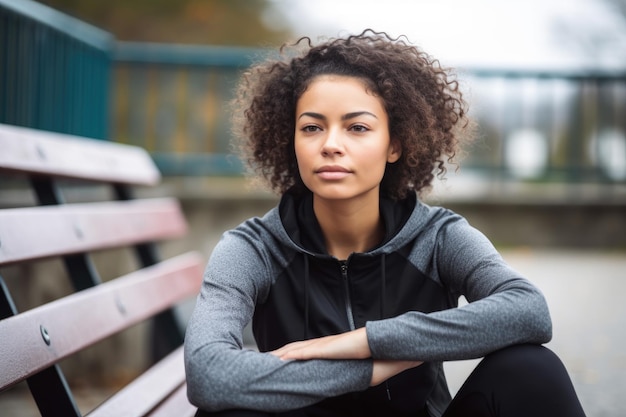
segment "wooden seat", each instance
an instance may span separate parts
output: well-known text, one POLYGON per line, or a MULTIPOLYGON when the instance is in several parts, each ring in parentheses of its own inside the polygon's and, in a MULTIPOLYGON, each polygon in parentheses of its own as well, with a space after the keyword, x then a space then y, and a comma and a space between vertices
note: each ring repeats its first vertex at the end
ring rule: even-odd
POLYGON ((14 236, 13 239, 4 238, 0 251, 0 263, 4 264, 41 258, 110 248, 150 241, 183 236, 186 230, 186 225, 176 199, 147 199, 139 200, 62 205, 1 210, 0 215, 0 237, 14 236))
POLYGON ((161 176, 148 154, 140 148, 101 141, 4 125, 0 125, 0 176, 25 178, 38 200, 37 206, 0 209, 0 265, 19 264, 46 258, 61 258, 75 292, 19 313, 12 299, 10 288, 0 279, 0 392, 26 380, 42 416, 81 416, 58 362, 86 348, 145 320, 153 320, 155 344, 166 348, 158 356, 165 356, 146 372, 89 413, 90 416, 191 416, 196 410, 187 402, 182 352, 184 327, 173 313, 172 307, 198 293, 202 275, 203 259, 197 252, 190 252, 161 261, 155 243, 164 240, 184 237, 187 226, 178 201, 172 198, 133 199, 131 186, 152 186, 158 184, 161 176), (92 252, 119 247, 133 247, 139 261, 140 269, 102 283, 90 256, 92 252), (111 187, 115 200, 66 204, 59 179, 69 179, 83 187, 94 185, 111 187))
POLYGON ((181 347, 172 353, 102 405, 87 415, 91 417, 146 416, 191 416, 196 412, 195 407, 191 406, 187 400, 183 362, 183 352, 181 347))

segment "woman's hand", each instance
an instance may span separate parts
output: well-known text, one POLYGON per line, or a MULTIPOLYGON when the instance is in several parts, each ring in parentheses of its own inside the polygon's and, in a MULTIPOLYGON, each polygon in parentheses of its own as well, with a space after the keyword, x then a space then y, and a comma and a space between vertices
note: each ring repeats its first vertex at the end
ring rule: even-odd
POLYGON ((375 360, 373 366, 372 379, 371 377, 370 386, 375 386, 404 371, 418 366, 422 364, 422 361, 413 361, 391 360, 375 360))
MULTIPOLYGON (((366 359, 371 357, 365 327, 350 332, 291 343, 269 353, 285 360, 335 359, 366 359)), ((424 362, 418 361, 384 360, 373 360, 372 378, 369 386, 375 386, 408 369, 421 365, 424 362)))
POLYGON ((371 357, 371 351, 370 351, 365 328, 361 328, 356 330, 340 334, 290 343, 270 353, 284 360, 334 359, 365 359, 371 357))

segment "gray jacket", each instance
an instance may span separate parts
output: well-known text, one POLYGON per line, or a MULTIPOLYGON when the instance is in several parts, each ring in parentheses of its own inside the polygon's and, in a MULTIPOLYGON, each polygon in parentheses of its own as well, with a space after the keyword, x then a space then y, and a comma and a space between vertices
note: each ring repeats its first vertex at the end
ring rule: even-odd
POLYGON ((440 416, 451 399, 441 362, 478 358, 506 346, 522 343, 545 343, 551 339, 551 322, 546 302, 538 289, 506 264, 485 236, 472 227, 460 216, 448 210, 423 204, 413 196, 401 202, 381 201, 381 210, 387 233, 384 243, 366 253, 352 254, 345 263, 326 254, 321 232, 313 214, 311 195, 295 196, 287 193, 278 206, 261 218, 253 218, 225 233, 211 255, 197 302, 188 326, 185 344, 185 359, 189 400, 207 411, 236 408, 281 412, 314 407, 319 415, 414 415, 425 408, 431 416, 440 416), (374 359, 403 359, 425 361, 422 365, 390 379, 384 386, 368 388, 372 372, 372 360, 333 360, 283 361, 266 352, 292 341, 347 331, 366 326, 369 345, 374 359), (243 330, 251 321, 260 352, 243 347, 243 330), (458 308, 457 300, 463 295, 469 303, 458 308))

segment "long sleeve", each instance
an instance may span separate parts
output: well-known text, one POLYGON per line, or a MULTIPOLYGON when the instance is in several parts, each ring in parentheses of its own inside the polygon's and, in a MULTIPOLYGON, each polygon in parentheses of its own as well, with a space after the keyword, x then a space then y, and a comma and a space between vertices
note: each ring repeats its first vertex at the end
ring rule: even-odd
POLYGON ((409 312, 394 318, 366 323, 368 340, 374 358, 389 359, 410 359, 428 361, 462 360, 481 357, 500 348, 519 343, 545 343, 551 339, 551 321, 546 301, 540 291, 527 280, 507 265, 493 246, 484 235, 467 224, 465 220, 457 216, 451 222, 448 218, 444 226, 431 229, 437 231, 423 237, 427 247, 433 248, 428 257, 416 250, 415 259, 429 259, 422 266, 433 279, 447 288, 452 294, 465 296, 469 304, 432 313, 409 312))
POLYGON ((235 408, 280 411, 304 407, 328 397, 366 389, 371 378, 372 360, 334 361, 315 360, 309 361, 283 361, 268 353, 260 353, 243 347, 243 329, 251 320, 256 304, 271 284, 275 266, 259 239, 241 231, 226 233, 213 252, 206 270, 201 290, 187 329, 185 345, 185 361, 189 399, 195 405, 208 411, 235 408))

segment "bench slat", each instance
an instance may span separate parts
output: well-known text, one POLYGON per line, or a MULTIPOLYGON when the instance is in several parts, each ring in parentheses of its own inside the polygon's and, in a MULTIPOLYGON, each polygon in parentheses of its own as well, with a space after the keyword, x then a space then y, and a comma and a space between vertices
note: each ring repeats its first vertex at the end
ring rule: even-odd
POLYGON ((147 415, 150 417, 169 417, 173 416, 180 417, 193 417, 198 409, 189 403, 187 396, 187 386, 185 384, 179 388, 156 409, 147 415))
POLYGON ((0 332, 3 336, 0 351, 0 390, 9 387, 33 374, 90 345, 143 320, 188 297, 198 293, 202 276, 202 260, 198 253, 190 252, 86 290, 68 296, 9 318, 0 321, 0 332), (44 340, 49 337, 49 346, 44 340))
POLYGON ((137 243, 183 236, 188 227, 176 199, 162 198, 113 202, 91 203, 12 209, 0 209, 0 265, 14 262, 129 245, 137 243))
POLYGON ((116 417, 121 416, 130 417, 146 415, 152 411, 161 409, 165 412, 168 406, 171 411, 164 415, 183 417, 189 414, 193 415, 195 408, 187 401, 183 355, 183 348, 181 347, 174 351, 101 405, 88 414, 89 417, 116 417), (181 390, 183 395, 181 399, 181 390), (175 410, 179 412, 172 413, 175 410))
POLYGON ((44 174, 50 176, 134 185, 156 185, 160 180, 160 174, 149 154, 143 148, 100 140, 91 139, 3 124, 0 125, 0 169, 31 174, 44 174))

